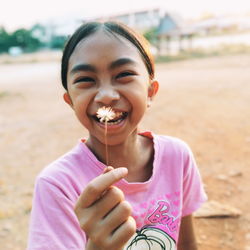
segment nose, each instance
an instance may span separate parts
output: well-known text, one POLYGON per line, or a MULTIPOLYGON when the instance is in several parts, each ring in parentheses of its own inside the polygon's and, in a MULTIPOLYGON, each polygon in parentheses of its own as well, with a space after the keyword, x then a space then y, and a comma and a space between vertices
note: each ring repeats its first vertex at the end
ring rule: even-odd
POLYGON ((98 92, 95 97, 95 101, 102 104, 107 105, 109 105, 116 101, 120 99, 120 94, 113 88, 109 86, 108 87, 104 87, 99 89, 98 92))

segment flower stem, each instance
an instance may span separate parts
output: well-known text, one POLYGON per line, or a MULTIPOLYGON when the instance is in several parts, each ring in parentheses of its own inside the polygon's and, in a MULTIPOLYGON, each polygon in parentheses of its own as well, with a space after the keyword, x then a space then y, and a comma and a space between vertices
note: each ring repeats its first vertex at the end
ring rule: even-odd
POLYGON ((105 120, 105 154, 106 162, 106 166, 108 166, 109 161, 108 156, 108 152, 107 137, 107 120, 105 120))

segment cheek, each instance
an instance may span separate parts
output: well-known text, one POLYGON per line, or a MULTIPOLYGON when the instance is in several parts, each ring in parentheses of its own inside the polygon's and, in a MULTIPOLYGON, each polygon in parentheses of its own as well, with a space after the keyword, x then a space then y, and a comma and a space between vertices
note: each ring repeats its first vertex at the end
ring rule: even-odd
POLYGON ((82 94, 73 95, 75 94, 73 92, 72 97, 73 108, 75 113, 78 119, 85 127, 89 125, 89 123, 88 112, 87 112, 91 99, 88 95, 82 94))
POLYGON ((131 92, 130 99, 131 104, 133 105, 135 109, 142 110, 143 112, 147 105, 147 98, 148 100, 147 90, 145 88, 141 87, 142 88, 133 88, 133 91, 131 92))
POLYGON ((86 110, 93 97, 93 93, 90 91, 83 89, 76 88, 72 88, 70 94, 74 109, 81 109, 86 110))

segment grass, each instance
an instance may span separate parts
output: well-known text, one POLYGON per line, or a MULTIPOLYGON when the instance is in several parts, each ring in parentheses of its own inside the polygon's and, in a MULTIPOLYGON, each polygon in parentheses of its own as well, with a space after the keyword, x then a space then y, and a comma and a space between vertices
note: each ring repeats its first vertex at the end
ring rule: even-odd
POLYGON ((0 91, 0 99, 1 99, 9 95, 9 92, 5 91, 0 91))

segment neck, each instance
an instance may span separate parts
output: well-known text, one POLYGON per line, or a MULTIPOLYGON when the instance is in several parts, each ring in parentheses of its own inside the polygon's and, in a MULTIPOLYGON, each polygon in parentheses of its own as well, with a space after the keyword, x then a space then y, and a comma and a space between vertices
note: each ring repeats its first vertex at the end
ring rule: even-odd
MULTIPOLYGON (((152 168, 153 148, 152 141, 144 136, 138 135, 136 131, 127 138, 127 140, 120 144, 113 145, 108 145, 108 165, 116 168, 120 167, 124 167, 128 168, 129 172, 127 180, 128 178, 131 181, 138 181, 140 178, 140 182, 149 178, 151 174, 152 168)), ((99 160, 105 164, 106 164, 105 144, 103 144, 98 141, 92 139, 92 138, 87 141, 87 145, 99 160)))
POLYGON ((121 144, 113 146, 108 146, 109 164, 110 165, 116 167, 126 167, 129 169, 131 165, 135 165, 139 159, 140 153, 142 146, 142 141, 139 135, 134 136, 136 137, 131 138, 125 142, 121 144))
POLYGON ((106 159, 106 145, 98 140, 92 137, 90 137, 87 141, 87 145, 99 160, 105 164, 115 167, 115 168, 123 166, 124 167, 128 167, 129 163, 134 159, 138 158, 139 153, 141 146, 141 136, 138 135, 136 130, 136 132, 132 133, 126 140, 119 144, 112 145, 108 145, 107 147, 108 155, 108 159, 106 159))

